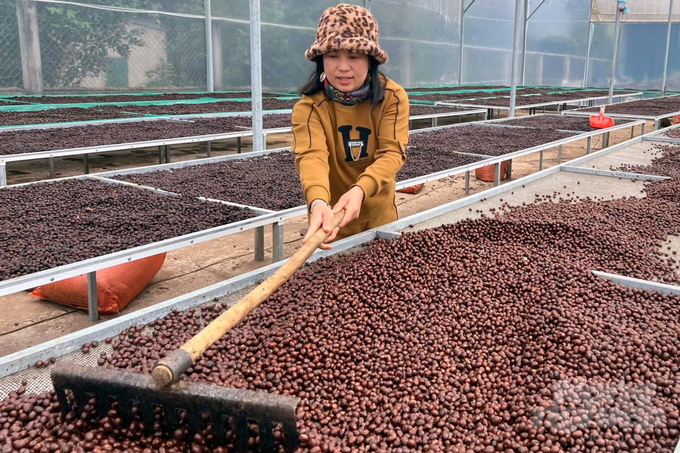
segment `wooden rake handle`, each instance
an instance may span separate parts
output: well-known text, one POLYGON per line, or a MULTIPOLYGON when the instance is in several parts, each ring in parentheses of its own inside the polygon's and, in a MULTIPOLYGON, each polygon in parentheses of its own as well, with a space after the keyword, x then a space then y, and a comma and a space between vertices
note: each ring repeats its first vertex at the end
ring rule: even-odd
MULTIPOLYGON (((294 255, 273 274, 233 306, 214 320, 180 348, 173 351, 157 362, 152 372, 152 376, 157 385, 165 386, 178 379, 210 346, 244 318, 248 314, 270 296, 298 270, 312 254, 331 234, 319 229, 294 255)), ((344 210, 334 214, 332 230, 339 226, 344 216, 344 210)))

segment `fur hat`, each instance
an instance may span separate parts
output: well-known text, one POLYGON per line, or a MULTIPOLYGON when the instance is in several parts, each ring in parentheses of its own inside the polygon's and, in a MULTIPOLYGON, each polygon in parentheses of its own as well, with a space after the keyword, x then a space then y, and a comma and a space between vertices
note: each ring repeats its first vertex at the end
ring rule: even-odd
POLYGON ((320 19, 317 29, 315 42, 305 53, 306 58, 312 61, 317 57, 327 52, 341 49, 373 56, 379 63, 384 64, 388 61, 388 54, 378 46, 379 33, 377 21, 372 14, 362 7, 343 3, 325 10, 320 19))

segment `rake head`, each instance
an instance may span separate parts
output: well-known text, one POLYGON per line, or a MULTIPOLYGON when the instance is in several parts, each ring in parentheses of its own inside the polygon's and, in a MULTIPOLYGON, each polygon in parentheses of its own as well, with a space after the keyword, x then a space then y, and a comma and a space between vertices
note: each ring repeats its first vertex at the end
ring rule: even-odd
POLYGON ((159 423, 163 433, 167 434, 179 429, 186 429, 189 436, 203 432, 209 424, 209 431, 216 445, 226 445, 229 438, 233 436, 235 448, 244 453, 249 447, 250 430, 248 425, 257 424, 260 441, 260 451, 264 453, 275 453, 274 426, 280 426, 283 437, 277 440, 287 452, 292 452, 299 444, 296 422, 296 408, 300 399, 295 397, 223 387, 209 384, 180 382, 164 388, 159 388, 150 376, 101 368, 73 366, 56 366, 51 373, 51 378, 63 414, 76 410, 79 416, 89 404, 101 418, 106 416, 115 402, 117 406, 117 416, 121 418, 124 426, 128 426, 133 422, 141 422, 148 433, 152 432, 155 424, 159 423))

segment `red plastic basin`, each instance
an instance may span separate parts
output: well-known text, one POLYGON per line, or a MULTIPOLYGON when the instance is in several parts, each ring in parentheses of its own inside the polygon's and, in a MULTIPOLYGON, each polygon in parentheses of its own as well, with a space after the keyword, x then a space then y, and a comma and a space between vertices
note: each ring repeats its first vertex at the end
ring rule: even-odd
POLYGON ((609 117, 598 115, 591 115, 589 123, 591 127, 600 129, 612 127, 615 125, 614 119, 609 117))

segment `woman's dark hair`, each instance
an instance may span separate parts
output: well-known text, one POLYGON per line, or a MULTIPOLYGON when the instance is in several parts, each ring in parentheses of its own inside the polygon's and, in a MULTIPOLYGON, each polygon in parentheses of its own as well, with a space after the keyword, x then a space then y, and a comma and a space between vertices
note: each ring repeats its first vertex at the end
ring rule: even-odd
MULTIPOLYGON (((369 56, 369 69, 368 73, 371 78, 368 99, 374 107, 384 100, 384 82, 385 76, 378 68, 380 64, 374 57, 369 56)), ((321 73, 324 71, 322 55, 315 58, 315 66, 311 72, 309 79, 306 84, 299 89, 300 94, 305 95, 312 95, 324 90, 324 83, 320 81, 321 73)))

